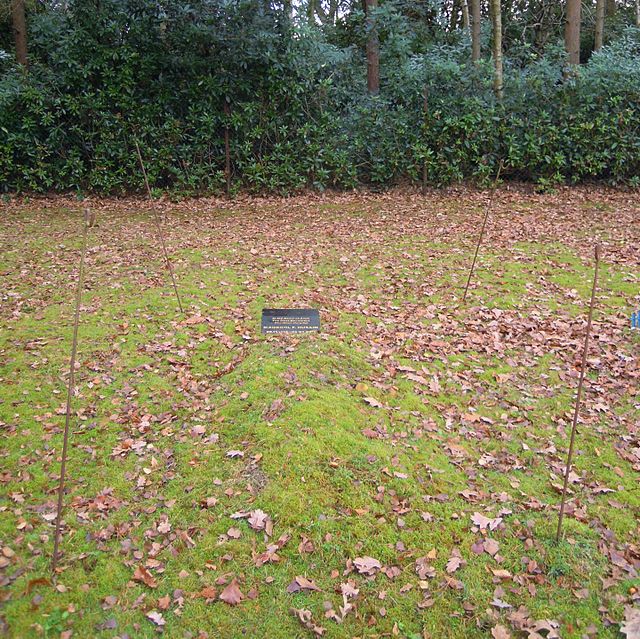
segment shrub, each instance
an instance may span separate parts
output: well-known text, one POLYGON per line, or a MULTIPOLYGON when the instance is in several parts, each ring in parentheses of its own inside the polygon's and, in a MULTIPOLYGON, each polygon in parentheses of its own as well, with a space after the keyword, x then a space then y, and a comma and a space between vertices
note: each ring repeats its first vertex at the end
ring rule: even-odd
MULTIPOLYGON (((363 184, 385 187, 402 180, 426 180, 434 186, 465 179, 485 181, 495 172, 499 158, 505 158, 508 176, 545 185, 598 179, 613 183, 636 183, 640 172, 640 31, 629 28, 618 40, 590 58, 573 81, 561 80, 562 51, 553 48, 541 59, 528 49, 512 50, 505 64, 505 99, 498 104, 491 93, 491 63, 469 64, 467 40, 416 46, 415 37, 390 4, 381 14, 382 88, 380 97, 367 97, 362 47, 331 44, 318 28, 295 28, 281 15, 262 12, 254 1, 228 2, 157 3, 144 0, 106 0, 99 5, 73 0, 64 11, 47 11, 30 19, 31 70, 25 75, 0 55, 0 183, 4 191, 90 190, 119 193, 143 188, 133 140, 140 142, 152 186, 181 193, 218 192, 224 187, 224 129, 229 126, 235 188, 286 193, 306 188, 351 188, 363 184)), ((361 16, 356 12, 348 28, 362 38, 361 16)))

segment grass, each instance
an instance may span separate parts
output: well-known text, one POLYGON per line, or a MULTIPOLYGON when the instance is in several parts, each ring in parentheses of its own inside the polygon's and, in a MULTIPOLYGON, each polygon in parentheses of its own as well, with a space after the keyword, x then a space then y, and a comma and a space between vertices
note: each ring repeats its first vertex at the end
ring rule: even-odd
MULTIPOLYGON (((630 573, 614 574, 603 542, 623 552, 638 541, 638 471, 628 453, 637 437, 638 391, 624 362, 639 357, 640 341, 622 322, 637 301, 638 279, 630 254, 612 246, 603 265, 594 350, 574 469, 578 477, 562 542, 554 542, 560 476, 575 393, 576 367, 592 273, 589 255, 568 238, 575 220, 554 221, 552 196, 522 202, 520 218, 536 218, 543 229, 504 245, 499 237, 487 237, 468 305, 458 303, 473 245, 479 200, 447 200, 448 240, 429 234, 429 218, 412 213, 411 200, 399 198, 397 215, 389 215, 390 202, 369 198, 320 206, 302 200, 283 216, 271 201, 259 206, 259 219, 243 207, 201 213, 195 224, 179 206, 167 216, 168 241, 187 316, 179 316, 146 213, 106 204, 91 238, 84 295, 61 566, 55 589, 47 582, 54 530, 43 515, 53 512, 61 443, 72 315, 71 298, 79 244, 75 211, 18 204, 0 224, 7 235, 2 272, 6 286, 0 322, 1 546, 4 550, 0 618, 8 637, 190 636, 290 638, 312 636, 289 611, 308 608, 329 637, 485 637, 498 622, 513 629, 510 613, 525 605, 530 620, 557 619, 563 637, 582 637, 593 624, 599 637, 617 637, 628 592, 640 585, 630 573), (323 332, 301 336, 261 336, 259 311, 266 306, 320 306, 323 332), (505 519, 489 536, 500 544, 497 558, 471 551, 484 534, 473 529, 472 514, 505 519), (341 606, 340 584, 349 580, 360 590, 354 608, 340 624, 324 618, 325 602, 341 606), (235 607, 199 596, 206 585, 221 591, 234 575, 247 599, 235 607), (349 568, 354 557, 371 556, 398 573, 368 578, 349 568), (262 508, 275 523, 272 539, 232 513, 262 508), (254 557, 284 533, 291 535, 277 562, 257 567, 254 557), (414 562, 434 549, 435 577, 419 580, 414 562), (298 574, 314 580, 321 592, 287 593, 287 587, 298 574), (133 580, 135 567, 144 563, 158 582, 155 589, 133 580), (455 549, 467 563, 449 576, 445 566, 455 549), (144 615, 161 610, 166 625, 158 628, 144 615), (311 540, 313 553, 297 550, 303 539, 311 540), (380 206, 389 224, 374 225, 380 206), (497 569, 509 571, 509 579, 494 576, 497 569)), ((616 223, 605 202, 594 209, 613 237, 616 223)), ((583 237, 587 219, 578 222, 575 236, 583 237)))

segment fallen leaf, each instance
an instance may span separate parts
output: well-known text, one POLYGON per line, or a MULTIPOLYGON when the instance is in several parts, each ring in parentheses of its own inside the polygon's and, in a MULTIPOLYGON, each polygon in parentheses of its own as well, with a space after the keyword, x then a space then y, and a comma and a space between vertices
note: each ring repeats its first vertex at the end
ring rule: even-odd
POLYGON ((199 593, 198 592, 199 596, 204 598, 208 601, 214 601, 217 596, 217 589, 212 586, 205 586, 199 593))
POLYGON ((249 513, 248 522, 251 528, 255 530, 263 530, 266 528, 269 517, 263 510, 257 509, 249 513))
POLYGON ((165 625, 165 620, 162 614, 156 611, 152 611, 144 615, 156 625, 161 627, 165 625))
POLYGON ((450 574, 454 572, 462 565, 462 561, 460 557, 451 557, 448 561, 446 565, 446 571, 450 574))
POLYGON ((296 576, 287 588, 287 592, 291 594, 299 592, 303 590, 314 591, 321 591, 312 580, 310 580, 303 576, 296 576))
POLYGON ((491 629, 491 634, 494 639, 511 639, 512 636, 508 630, 502 625, 499 624, 491 629))
POLYGON ((480 513, 476 512, 472 516, 473 523, 481 529, 488 530, 495 530, 499 526, 502 521, 502 517, 488 518, 480 513))
POLYGON ((237 605, 245 598, 243 594, 240 590, 236 579, 234 578, 220 594, 219 599, 230 605, 237 605))
POLYGON ((431 565, 429 556, 425 556, 417 559, 415 563, 415 567, 418 577, 422 580, 435 577, 436 573, 434 568, 431 565))
POLYGON ((323 636, 325 632, 325 628, 319 626, 313 622, 312 617, 311 611, 303 609, 298 609, 292 608, 291 612, 300 622, 304 627, 312 632, 317 636, 323 636))
POLYGON ((497 541, 488 538, 484 540, 484 549, 489 555, 494 556, 496 555, 499 549, 499 545, 497 541))
POLYGON ((377 559, 370 557, 366 556, 364 557, 356 557, 353 562, 357 569, 360 574, 368 575, 369 576, 374 575, 377 571, 381 569, 381 564, 377 559))
POLYGON ((301 554, 310 553, 314 553, 315 549, 313 542, 308 538, 302 535, 300 543, 298 547, 298 552, 301 554))
POLYGON ((142 565, 138 565, 134 571, 133 580, 143 583, 151 588, 157 588, 157 581, 149 571, 142 565))
POLYGON ((621 633, 625 635, 627 639, 640 639, 640 608, 636 607, 626 606, 624 613, 625 618, 620 629, 621 633))

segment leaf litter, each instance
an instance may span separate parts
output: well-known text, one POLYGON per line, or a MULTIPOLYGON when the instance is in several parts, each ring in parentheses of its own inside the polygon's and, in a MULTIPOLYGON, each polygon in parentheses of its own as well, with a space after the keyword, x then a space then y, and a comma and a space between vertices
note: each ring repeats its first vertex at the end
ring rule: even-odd
MULTIPOLYGON (((639 345, 627 327, 627 313, 638 301, 640 250, 637 203, 623 192, 580 188, 545 195, 511 189, 500 191, 467 309, 458 308, 459 271, 466 264, 484 194, 464 189, 434 194, 427 203, 403 192, 301 197, 286 201, 258 198, 230 204, 216 200, 153 204, 168 217, 167 234, 179 276, 193 284, 190 310, 184 319, 166 312, 172 302, 145 214, 148 204, 133 200, 90 202, 100 220, 90 252, 82 319, 110 339, 84 337, 75 398, 75 465, 107 464, 104 482, 72 478, 65 522, 63 576, 75 563, 89 576, 96 559, 76 547, 73 536, 86 535, 93 550, 126 567, 129 577, 99 606, 107 611, 120 602, 158 628, 174 628, 192 600, 249 611, 253 601, 277 601, 276 580, 297 625, 317 637, 345 624, 394 636, 399 624, 419 624, 383 601, 410 598, 416 610, 458 609, 448 620, 496 637, 638 636, 638 502, 630 488, 640 473, 639 345), (237 429, 244 411, 277 434, 294 412, 330 387, 349 395, 360 420, 353 442, 368 452, 357 460, 343 449, 301 464, 293 445, 282 459, 264 438, 237 429), (571 475, 570 530, 560 549, 549 547, 546 526, 555 516, 582 333, 591 241, 597 235, 603 243, 608 271, 600 292, 579 441, 580 452, 571 475), (282 302, 321 308, 324 331, 316 338, 260 338, 256 321, 256 296, 285 285, 296 291, 282 302), (348 471, 355 501, 323 504, 320 534, 304 514, 292 520, 269 489, 290 475, 300 477, 299 489, 348 471), (259 374, 253 357, 289 362, 263 402, 256 387, 238 384, 237 374, 259 374), (342 536, 357 517, 368 531, 390 527, 377 544, 373 531, 348 549, 342 536), (215 457, 218 476, 202 488, 195 474, 215 457), (583 551, 597 557, 587 589, 578 557, 583 551), (458 595, 479 578, 484 586, 480 598, 462 602, 458 595), (168 574, 181 575, 189 587, 162 595, 168 574), (536 615, 537 602, 563 601, 548 619, 536 615), (213 550, 199 563, 192 563, 218 523, 213 550), (122 308, 131 290, 143 301, 133 313, 122 308), (147 397, 145 381, 156 384, 165 401, 147 397), (139 590, 132 599, 122 597, 128 579, 139 590), (334 367, 317 369, 317 357, 333 358, 334 367), (176 505, 192 509, 188 518, 172 515, 176 505), (272 459, 291 461, 280 473, 271 466, 272 459), (584 623, 571 612, 573 605, 589 615, 584 623), (101 429, 113 433, 106 450, 101 429), (274 273, 285 274, 274 288, 274 273), (448 539, 435 534, 445 526, 448 539), (125 508, 131 519, 116 517, 125 508)), ((59 332, 43 328, 77 268, 73 251, 54 250, 72 234, 74 202, 57 198, 8 204, 1 243, 6 259, 1 317, 9 361, 2 372, 13 406, 0 414, 3 433, 18 452, 6 452, 1 479, 7 495, 0 567, 6 608, 23 592, 48 600, 47 583, 38 580, 54 505, 34 482, 35 469, 53 472, 60 431, 61 398, 32 389, 21 399, 11 379, 19 370, 58 393, 63 385, 40 374, 52 365, 64 372, 64 343, 59 332), (48 248, 31 240, 45 229, 48 248)), ((297 425, 310 442, 321 432, 319 421, 299 419, 297 425)), ((118 628, 115 618, 104 616, 103 629, 118 628)), ((79 584, 55 593, 70 599, 79 584)))

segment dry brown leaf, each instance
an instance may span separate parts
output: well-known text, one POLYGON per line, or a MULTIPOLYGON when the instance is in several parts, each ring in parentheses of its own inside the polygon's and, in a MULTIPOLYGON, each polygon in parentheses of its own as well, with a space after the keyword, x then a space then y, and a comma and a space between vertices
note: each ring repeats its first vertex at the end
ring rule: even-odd
POLYGON ((138 565, 134 571, 133 580, 143 583, 151 588, 157 588, 157 581, 149 571, 142 565, 138 565))
POLYGON ((166 622, 162 614, 156 611, 152 611, 144 615, 157 626, 161 627, 165 625, 166 622))
POLYGON ((323 636, 326 630, 322 627, 318 625, 313 622, 312 615, 311 611, 304 609, 299 609, 291 608, 291 612, 300 622, 304 627, 312 632, 317 636, 323 636))
POLYGON ((364 557, 356 557, 353 562, 356 567, 359 573, 370 576, 375 574, 382 567, 380 563, 377 559, 370 557, 366 556, 364 557))
POLYGON ((239 588, 237 580, 234 578, 224 589, 220 594, 219 599, 230 605, 234 606, 239 604, 245 597, 239 588))
POLYGON ((311 591, 320 591, 316 584, 312 581, 303 576, 296 576, 287 588, 287 593, 296 593, 304 590, 311 591))
POLYGON ((491 634, 494 639, 511 639, 512 635, 507 629, 507 628, 499 624, 491 629, 491 634))
POLYGON ((625 618, 620 629, 621 633, 625 635, 627 639, 640 639, 640 608, 638 607, 626 606, 624 613, 625 618))
POLYGON ((212 586, 204 586, 198 594, 199 596, 204 598, 208 601, 214 601, 217 596, 217 589, 212 586))

